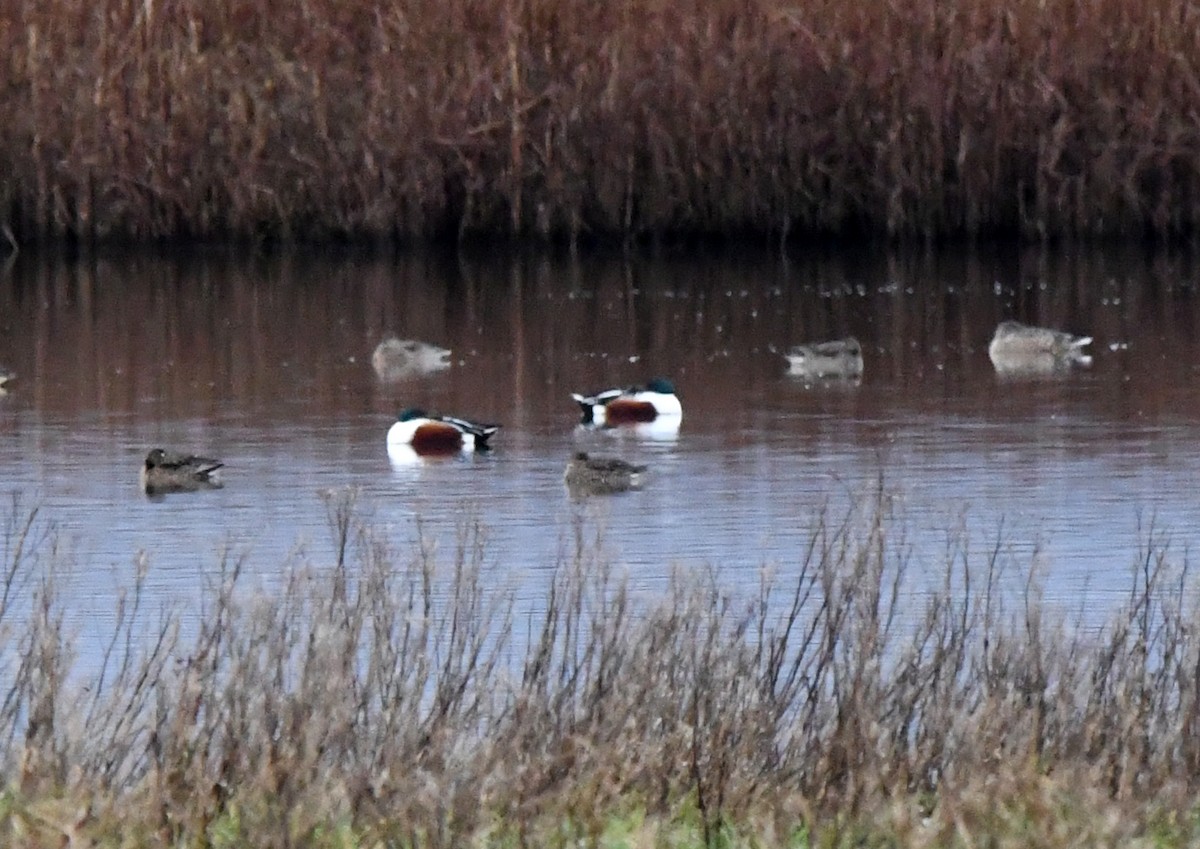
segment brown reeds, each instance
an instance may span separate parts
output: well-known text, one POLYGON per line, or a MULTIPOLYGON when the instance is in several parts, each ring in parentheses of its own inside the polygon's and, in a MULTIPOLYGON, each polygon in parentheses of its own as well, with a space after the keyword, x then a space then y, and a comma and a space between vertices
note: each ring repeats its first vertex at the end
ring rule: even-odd
POLYGON ((21 846, 332 846, 597 845, 615 828, 676 835, 674 845, 733 845, 739 833, 770 844, 972 846, 981 835, 1004 836, 1016 845, 1120 845, 1151 832, 1168 847, 1194 840, 1199 750, 1196 744, 1198 638, 1185 567, 1173 561, 1163 533, 1149 527, 1136 554, 1127 604, 1100 630, 1071 627, 1039 600, 1033 573, 1015 594, 1000 587, 1012 564, 1001 541, 981 550, 959 533, 947 547, 942 584, 918 611, 906 593, 907 545, 884 495, 869 498, 839 519, 814 516, 809 545, 783 581, 764 572, 759 591, 738 595, 720 587, 710 571, 679 575, 659 601, 635 602, 586 521, 541 599, 521 611, 510 594, 485 587, 486 535, 477 523, 465 523, 456 552, 440 565, 426 543, 401 556, 362 518, 354 491, 328 492, 334 559, 293 566, 268 596, 248 593, 238 560, 223 556, 195 620, 175 611, 149 618, 142 609, 143 562, 95 670, 75 672, 52 567, 61 559, 41 519, 14 504, 6 530, 5 586, 23 585, 22 603, 5 607, 0 622, 0 772, 0 834, 21 846))
POLYGON ((864 0, 716 0, 712 2, 541 0, 419 0, 415 3, 156 0, 9 0, 1 5, 0 227, 12 242, 67 235, 89 239, 238 238, 403 240, 481 234, 569 239, 693 233, 880 233, 921 238, 1007 233, 1035 238, 1096 234, 1192 234, 1200 218, 1200 137, 1193 114, 1200 88, 1200 14, 1188 0, 1016 0, 864 0))

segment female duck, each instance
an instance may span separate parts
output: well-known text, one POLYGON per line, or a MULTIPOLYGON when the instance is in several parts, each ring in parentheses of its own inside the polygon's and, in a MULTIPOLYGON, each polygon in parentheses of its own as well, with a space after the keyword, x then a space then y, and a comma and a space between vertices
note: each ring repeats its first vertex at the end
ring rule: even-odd
POLYGON ((402 339, 391 337, 380 342, 373 352, 371 360, 373 368, 380 379, 386 381, 396 381, 412 375, 423 374, 448 368, 451 351, 422 341, 402 339))
POLYGON ((1065 370, 1074 365, 1087 366, 1092 363, 1092 357, 1084 353, 1081 349, 1092 342, 1092 337, 1075 336, 1058 330, 1026 325, 1010 319, 999 324, 989 345, 989 357, 997 371, 1002 373, 1025 372, 1046 373, 1065 370))
POLYGON ((418 408, 408 408, 401 412, 397 420, 390 428, 387 435, 388 448, 407 446, 418 454, 444 454, 462 451, 486 450, 490 447, 486 442, 499 428, 500 424, 478 424, 457 417, 429 414, 418 408))
POLYGON ((789 374, 809 378, 855 379, 862 376, 864 366, 861 345, 853 336, 843 339, 826 342, 795 346, 785 354, 789 362, 789 374))
POLYGON ((221 488, 224 484, 213 474, 224 465, 220 460, 171 452, 156 447, 149 452, 140 470, 140 486, 147 496, 171 492, 190 492, 209 489, 221 488))
POLYGON ((614 494, 637 488, 641 485, 646 466, 633 464, 616 457, 592 456, 585 452, 581 451, 575 453, 565 469, 564 479, 570 493, 575 496, 614 494))
POLYGON ((672 383, 664 378, 655 378, 643 386, 624 389, 612 389, 589 395, 572 393, 573 399, 580 405, 583 424, 607 425, 628 424, 652 422, 660 418, 682 418, 682 408, 672 383))

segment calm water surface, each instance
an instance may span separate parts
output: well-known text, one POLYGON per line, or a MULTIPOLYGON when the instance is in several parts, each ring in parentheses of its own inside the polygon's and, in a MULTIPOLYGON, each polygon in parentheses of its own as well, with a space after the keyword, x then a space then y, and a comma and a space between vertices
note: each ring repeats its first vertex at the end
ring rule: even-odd
POLYGON ((951 540, 964 535, 969 556, 981 564, 999 537, 1003 558, 1026 569, 1036 563, 1047 599, 1103 611, 1122 603, 1147 525, 1168 530, 1171 556, 1181 561, 1198 541, 1200 271, 1191 256, 1093 251, 970 255, 677 256, 629 261, 455 256, 376 259, 312 256, 267 261, 248 256, 135 257, 80 261, 20 257, 0 276, 0 362, 19 375, 11 392, 0 398, 0 495, 40 509, 72 565, 60 589, 68 615, 84 637, 110 622, 117 593, 130 585, 139 552, 147 557, 150 606, 187 606, 218 568, 222 550, 244 559, 252 584, 269 592, 274 578, 298 559, 328 557, 329 536, 323 488, 359 486, 363 508, 399 552, 409 552, 421 532, 449 558, 463 522, 477 519, 485 529, 488 581, 539 598, 577 523, 602 530, 607 551, 647 593, 665 585, 672 568, 713 568, 724 584, 754 586, 764 566, 784 575, 797 564, 822 509, 837 515, 882 481, 903 533, 917 595, 922 574, 940 578, 951 540), (1095 365, 1060 379, 1001 380, 987 358, 986 345, 997 322, 1013 317, 1095 336, 1095 365), (657 374, 674 379, 686 412, 675 434, 580 431, 570 392, 643 381, 657 374), (504 424, 489 454, 418 463, 391 463, 383 439, 398 410, 411 404, 504 424), (137 489, 137 466, 156 444, 220 457, 228 463, 224 490, 149 500, 137 489), (579 504, 569 500, 561 479, 566 459, 579 446, 650 464, 654 475, 644 491, 579 504), (861 384, 808 385, 787 375, 781 350, 795 343, 849 334, 863 340, 867 370, 861 384), (368 362, 375 343, 392 332, 452 348, 453 366, 433 375, 383 383, 368 362))

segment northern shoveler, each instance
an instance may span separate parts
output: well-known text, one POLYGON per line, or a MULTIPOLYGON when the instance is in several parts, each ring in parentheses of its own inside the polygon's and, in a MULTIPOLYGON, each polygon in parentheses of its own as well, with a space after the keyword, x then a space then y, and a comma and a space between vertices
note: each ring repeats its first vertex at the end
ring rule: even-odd
POLYGON ((221 488, 224 484, 213 474, 225 464, 215 459, 169 452, 161 448, 154 448, 148 454, 140 470, 140 486, 146 494, 153 495, 171 492, 185 492, 221 488))
POLYGON ((572 496, 613 494, 638 488, 642 482, 642 477, 648 466, 633 464, 619 458, 606 456, 594 456, 582 451, 575 453, 565 469, 564 480, 572 496))
POLYGON ((15 378, 15 374, 3 367, 0 367, 0 395, 7 391, 7 384, 15 378))
POLYGON ((861 345, 853 336, 843 339, 826 342, 795 346, 785 354, 789 364, 789 374, 810 378, 832 378, 849 379, 861 377, 864 366, 861 345))
POLYGON ((583 424, 609 425, 628 424, 652 422, 660 418, 682 418, 682 408, 672 383, 664 378, 657 378, 650 381, 644 386, 625 389, 612 389, 589 395, 572 393, 572 397, 580 405, 583 424))
POLYGON ((439 454, 452 453, 464 450, 488 450, 487 440, 500 428, 499 424, 478 424, 456 417, 431 414, 417 408, 408 408, 401 412, 397 420, 390 428, 387 435, 388 446, 409 446, 419 454, 439 454))
POLYGON ((1039 374, 1065 371, 1074 365, 1090 366, 1093 358, 1080 350, 1092 342, 1092 337, 1083 337, 1052 329, 1026 325, 1008 319, 998 325, 988 348, 989 357, 997 371, 1003 374, 1026 373, 1039 374))
POLYGON ((449 367, 451 351, 422 341, 390 337, 380 342, 371 356, 372 365, 377 375, 381 380, 392 381, 415 375, 441 370, 449 367))

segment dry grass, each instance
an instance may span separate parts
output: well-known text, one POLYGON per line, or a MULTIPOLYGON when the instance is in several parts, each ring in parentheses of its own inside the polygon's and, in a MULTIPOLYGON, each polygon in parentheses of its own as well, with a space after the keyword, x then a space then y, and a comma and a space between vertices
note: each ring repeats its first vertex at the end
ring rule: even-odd
POLYGON ((944 586, 915 617, 902 594, 906 549, 885 497, 869 499, 839 520, 814 517, 809 545, 784 580, 767 577, 748 598, 724 591, 708 574, 681 576, 657 602, 635 603, 585 523, 544 596, 527 611, 480 580, 486 545, 478 527, 466 526, 450 562, 435 563, 427 545, 400 556, 360 519, 353 491, 328 497, 336 560, 295 567, 270 598, 246 593, 237 561, 226 561, 204 599, 197 629, 171 614, 147 630, 138 586, 125 598, 100 671, 74 674, 52 567, 59 557, 40 517, 11 510, 5 538, 6 586, 23 589, 0 619, 0 773, 0 834, 13 846, 375 846, 782 845, 805 846, 1183 846, 1198 838, 1197 611, 1180 606, 1186 569, 1172 563, 1161 534, 1149 529, 1133 570, 1128 603, 1100 634, 1054 624, 1032 588, 1017 599, 998 589, 1006 561, 1001 543, 982 553, 963 539, 948 547, 944 586))
POLYGON ((1017 233, 1036 238, 1088 234, 1191 234, 1200 220, 1200 135, 1193 108, 1200 91, 1200 12, 1186 0, 955 0, 840 0, 593 3, 586 0, 356 0, 291 3, 274 0, 9 0, 1 5, 0 222, 9 238, 352 238, 385 242, 483 233, 568 239, 716 232, 765 234, 879 232, 908 237, 1017 233))

